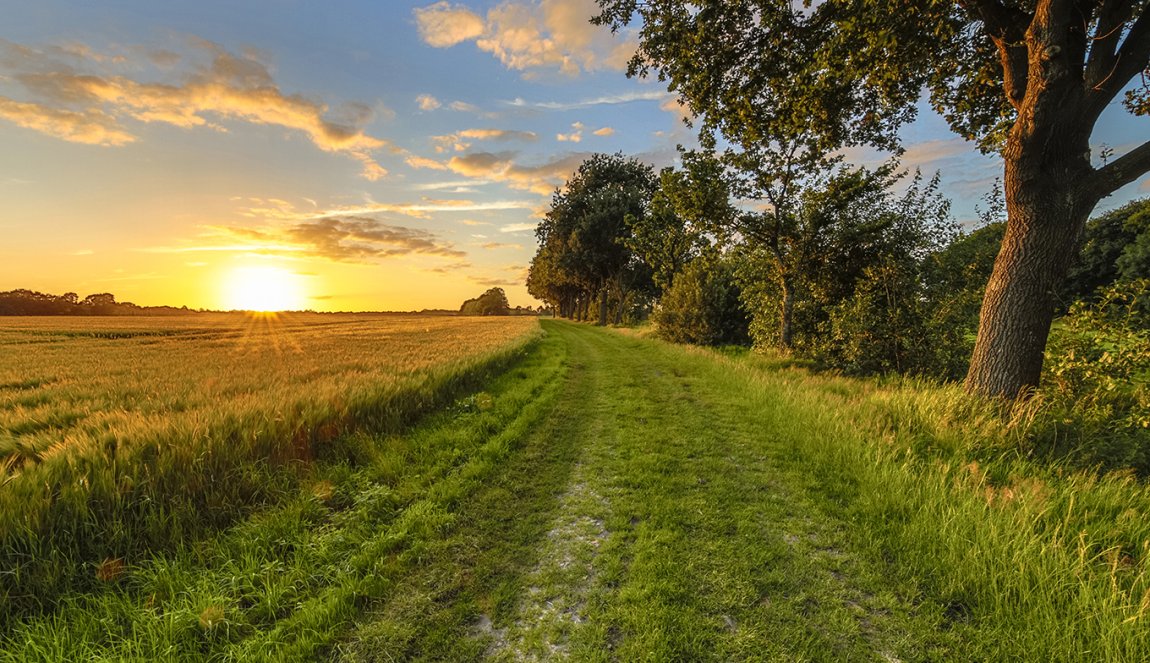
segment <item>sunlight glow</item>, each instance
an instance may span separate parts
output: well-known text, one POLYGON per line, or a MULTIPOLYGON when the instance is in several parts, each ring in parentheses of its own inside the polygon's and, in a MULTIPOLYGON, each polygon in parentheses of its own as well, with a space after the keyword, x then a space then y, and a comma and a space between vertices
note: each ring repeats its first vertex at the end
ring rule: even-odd
POLYGON ((282 268, 266 266, 249 266, 238 268, 228 273, 224 280, 223 300, 226 308, 233 310, 243 310, 265 312, 300 310, 305 308, 306 295, 302 277, 298 274, 282 268))

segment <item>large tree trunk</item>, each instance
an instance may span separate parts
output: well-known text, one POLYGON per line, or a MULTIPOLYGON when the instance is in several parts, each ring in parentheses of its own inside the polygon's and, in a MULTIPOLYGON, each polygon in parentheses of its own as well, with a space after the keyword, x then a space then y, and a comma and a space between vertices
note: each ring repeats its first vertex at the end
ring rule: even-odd
POLYGON ((607 326, 608 300, 608 290, 607 286, 600 287, 598 326, 607 326))
POLYGON ((1092 174, 1085 142, 1069 135, 1057 151, 1062 158, 1050 159, 1050 144, 1042 146, 1046 154, 1032 155, 1038 146, 1022 141, 1012 134, 1005 153, 1005 188, 1008 217, 1006 232, 983 298, 978 335, 966 381, 966 390, 983 395, 1012 399, 1025 396, 1039 385, 1047 340, 1055 311, 1054 291, 1064 278, 1077 253, 1084 225, 1099 197, 1084 185, 1092 174), (1071 145, 1080 142, 1076 155, 1071 145))

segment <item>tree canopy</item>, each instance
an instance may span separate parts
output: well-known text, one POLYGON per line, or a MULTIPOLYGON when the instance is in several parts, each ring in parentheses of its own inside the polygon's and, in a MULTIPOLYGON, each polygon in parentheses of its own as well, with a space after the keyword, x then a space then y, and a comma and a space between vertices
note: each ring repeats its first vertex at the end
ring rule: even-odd
POLYGON ((1015 398, 1037 385, 1056 301, 1053 295, 1078 249, 1084 225, 1097 201, 1150 170, 1150 140, 1097 167, 1092 164, 1090 139, 1098 119, 1118 96, 1129 113, 1150 114, 1150 24, 1144 0, 837 0, 797 3, 786 0, 598 0, 602 13, 593 20, 619 28, 639 18, 640 43, 628 70, 633 75, 658 74, 700 120, 704 143, 714 145, 717 133, 737 148, 744 170, 760 190, 786 185, 790 164, 816 163, 843 146, 865 144, 897 150, 899 128, 914 117, 922 90, 956 133, 1002 155, 1008 221, 986 292, 967 387, 978 393, 1015 398))

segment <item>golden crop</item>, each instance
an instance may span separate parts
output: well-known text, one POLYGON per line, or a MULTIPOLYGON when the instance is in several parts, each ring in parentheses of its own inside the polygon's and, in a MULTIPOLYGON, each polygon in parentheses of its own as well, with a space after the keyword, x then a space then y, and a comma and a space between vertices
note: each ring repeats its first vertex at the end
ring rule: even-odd
POLYGON ((273 496, 285 477, 329 452, 339 457, 345 432, 391 433, 426 411, 447 404, 541 333, 535 317, 490 318, 373 314, 293 314, 276 317, 218 314, 147 318, 0 318, 0 565, 19 581, 0 587, 0 600, 49 592, 67 582, 62 564, 176 543, 191 533, 221 525, 273 496))
POLYGON ((46 460, 72 446, 111 436, 122 442, 159 429, 209 431, 215 422, 260 415, 274 421, 284 420, 300 410, 330 409, 335 416, 348 404, 369 394, 424 380, 432 372, 477 359, 522 339, 538 327, 533 317, 463 318, 436 316, 294 314, 277 318, 228 315, 164 318, 0 318, 0 461, 10 472, 30 461, 46 460))

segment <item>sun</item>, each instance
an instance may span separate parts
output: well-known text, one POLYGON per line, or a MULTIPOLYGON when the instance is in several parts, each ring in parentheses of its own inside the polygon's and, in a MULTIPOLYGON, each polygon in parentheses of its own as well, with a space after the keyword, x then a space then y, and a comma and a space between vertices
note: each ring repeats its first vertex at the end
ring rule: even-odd
POLYGON ((248 266, 234 269, 224 278, 224 300, 228 309, 264 312, 271 312, 303 309, 306 298, 301 276, 283 268, 267 266, 248 266))

